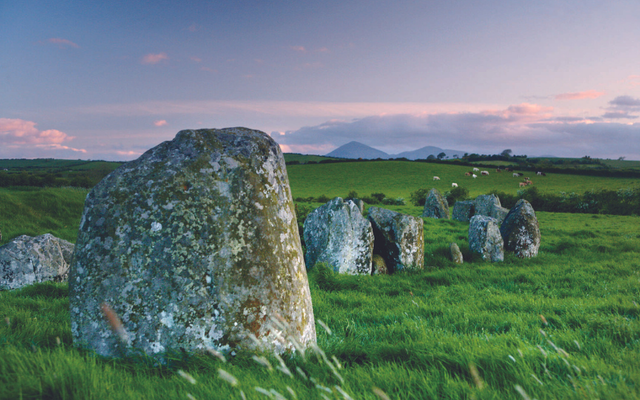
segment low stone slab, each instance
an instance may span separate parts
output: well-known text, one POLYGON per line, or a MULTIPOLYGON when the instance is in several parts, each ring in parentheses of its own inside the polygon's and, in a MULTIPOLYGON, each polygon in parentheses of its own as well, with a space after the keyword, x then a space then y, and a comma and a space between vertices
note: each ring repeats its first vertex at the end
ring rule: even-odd
POLYGON ((375 238, 374 245, 374 253, 380 255, 385 261, 388 270, 392 273, 406 268, 409 269, 420 270, 424 268, 424 221, 420 218, 377 207, 370 207, 368 217, 371 222, 375 238))
POLYGON ((73 244, 49 234, 34 237, 23 235, 15 238, 0 248, 0 290, 9 290, 40 282, 51 281, 59 282, 67 280, 74 247, 73 244))
POLYGON ((482 255, 483 260, 488 260, 492 262, 500 262, 504 260, 504 244, 497 222, 496 218, 480 215, 476 215, 471 218, 469 229, 469 246, 472 251, 482 255))
POLYGON ((530 203, 524 199, 520 199, 507 215, 502 224, 500 231, 504 241, 505 247, 508 251, 513 251, 515 255, 521 258, 528 258, 537 256, 541 240, 541 236, 538 221, 534 210, 530 203))
POLYGON ((341 198, 337 197, 310 213, 304 223, 304 239, 306 246, 305 262, 308 269, 312 268, 316 263, 321 262, 329 265, 338 273, 371 275, 372 269, 372 262, 374 235, 370 222, 363 217, 357 204, 350 200, 345 201, 341 198))
POLYGON ((428 218, 445 219, 449 219, 449 208, 448 203, 446 199, 437 189, 433 188, 430 191, 427 197, 423 210, 422 217, 428 218))

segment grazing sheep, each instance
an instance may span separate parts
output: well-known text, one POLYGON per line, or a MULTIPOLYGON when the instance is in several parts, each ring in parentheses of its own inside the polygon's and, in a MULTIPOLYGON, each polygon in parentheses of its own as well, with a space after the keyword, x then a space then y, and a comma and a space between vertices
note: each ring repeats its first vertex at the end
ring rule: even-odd
POLYGON ((456 183, 452 183, 452 187, 458 187, 458 184, 456 183))
POLYGON ((434 176, 433 179, 435 182, 437 180, 438 181, 441 179, 437 176, 434 176))
POLYGON ((513 173, 513 177, 518 177, 519 176, 518 173, 513 173))
POLYGON ((485 175, 488 176, 489 174, 489 172, 487 171, 481 171, 481 175, 485 175))
POLYGON ((473 171, 475 172, 479 171, 479 168, 475 168, 474 166, 473 171))
POLYGON ((547 175, 543 172, 538 171, 536 174, 540 176, 545 176, 547 175))
POLYGON ((519 187, 523 187, 527 186, 527 183, 525 182, 519 182, 519 187))
POLYGON ((472 176, 474 179, 477 178, 477 175, 473 174, 472 176))
POLYGON ((471 176, 472 174, 472 172, 465 172, 465 176, 471 176))

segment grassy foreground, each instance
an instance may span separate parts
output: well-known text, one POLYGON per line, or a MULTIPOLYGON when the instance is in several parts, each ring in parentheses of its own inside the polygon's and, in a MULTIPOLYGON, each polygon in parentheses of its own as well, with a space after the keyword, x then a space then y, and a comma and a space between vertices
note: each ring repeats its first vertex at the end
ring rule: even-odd
MULTIPOLYGON (((376 386, 391 399, 584 399, 640 399, 640 217, 537 212, 543 237, 539 257, 524 261, 507 254, 504 264, 488 264, 469 252, 466 223, 425 219, 425 271, 366 277, 337 275, 319 266, 308 273, 321 353, 308 352, 306 357, 284 358, 285 369, 273 355, 263 354, 271 366, 243 351, 223 362, 212 355, 176 355, 167 365, 155 366, 147 359, 107 360, 72 347, 67 284, 40 284, 9 292, 0 292, 0 399, 133 399, 268 399, 380 399, 376 386), (449 243, 457 241, 466 259, 462 266, 452 264, 448 255, 449 243)), ((288 169, 294 196, 345 196, 351 189, 363 194, 382 191, 390 197, 404 197, 420 187, 438 187, 431 177, 458 179, 466 167, 387 161, 374 168, 375 163, 292 165, 288 169)), ((35 235, 49 232, 74 242, 86 191, 74 189, 0 189, 0 224, 4 242, 20 233, 35 235)), ((541 190, 579 191, 594 188, 616 189, 637 184, 637 180, 557 175, 534 179, 541 190)), ((488 179, 465 182, 472 196, 513 184, 516 178, 491 173, 488 179)), ((420 207, 391 205, 387 208, 420 216, 420 207)))
MULTIPOLYGON (((154 367, 148 360, 106 360, 72 347, 66 284, 40 284, 0 295, 0 391, 0 398, 127 398, 241 399, 240 390, 248 399, 279 398, 271 390, 288 399, 294 398, 287 387, 300 399, 347 398, 340 391, 355 399, 377 399, 372 389, 378 387, 393 399, 465 398, 488 399, 523 398, 518 390, 535 399, 578 398, 640 398, 640 275, 638 217, 539 213, 543 239, 539 257, 523 261, 508 255, 504 263, 492 265, 470 256, 466 241, 467 225, 454 221, 425 221, 426 267, 424 272, 368 277, 339 276, 322 267, 311 270, 310 283, 318 332, 318 342, 337 374, 318 356, 308 353, 306 363, 300 358, 284 359, 292 377, 276 369, 271 371, 251 358, 253 354, 240 353, 225 363, 212 356, 180 356, 166 366, 154 367), (445 251, 449 241, 458 241, 469 262, 457 267, 447 260, 445 251), (219 368, 238 379, 237 387, 220 377, 219 368), (331 329, 331 335, 317 321, 321 320, 331 329)), ((266 354, 274 369, 280 362, 266 354)))

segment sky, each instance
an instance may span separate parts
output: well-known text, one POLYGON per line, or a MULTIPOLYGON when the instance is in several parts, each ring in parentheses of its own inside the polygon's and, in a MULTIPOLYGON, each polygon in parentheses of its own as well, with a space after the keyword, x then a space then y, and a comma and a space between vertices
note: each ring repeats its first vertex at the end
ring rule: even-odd
POLYGON ((0 158, 49 158, 131 160, 164 141, 173 139, 179 130, 242 126, 267 132, 286 151, 321 155, 354 140, 393 154, 430 145, 480 154, 495 154, 510 148, 514 154, 640 159, 640 1, 556 0, 516 1, 512 0, 388 1, 370 0, 272 1, 140 1, 0 0, 0 158))

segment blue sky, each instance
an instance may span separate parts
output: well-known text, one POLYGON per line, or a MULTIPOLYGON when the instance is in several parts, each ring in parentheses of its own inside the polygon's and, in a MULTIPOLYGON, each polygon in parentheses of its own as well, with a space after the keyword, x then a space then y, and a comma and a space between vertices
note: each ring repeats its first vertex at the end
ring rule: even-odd
POLYGON ((324 154, 354 139, 392 154, 429 145, 481 153, 497 153, 508 147, 517 154, 565 156, 640 159, 640 32, 640 2, 634 1, 376 1, 121 1, 112 2, 3 0, 0 5, 0 158, 36 157, 129 160, 184 129, 244 126, 268 132, 287 151, 324 154))

